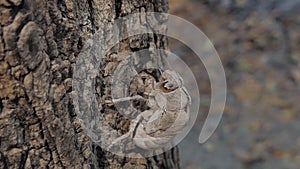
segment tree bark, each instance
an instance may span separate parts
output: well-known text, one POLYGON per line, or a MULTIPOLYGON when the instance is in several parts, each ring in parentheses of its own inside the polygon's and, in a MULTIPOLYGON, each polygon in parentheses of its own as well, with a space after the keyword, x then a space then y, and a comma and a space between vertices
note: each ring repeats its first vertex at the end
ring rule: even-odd
MULTIPOLYGON (((149 158, 132 159, 117 156, 103 150, 88 137, 83 130, 81 122, 76 117, 71 94, 73 69, 77 57, 86 41, 93 36, 100 27, 107 22, 111 22, 118 17, 125 16, 131 13, 144 11, 168 12, 168 4, 163 0, 154 1, 126 0, 44 0, 0 0, 0 106, 0 169, 13 168, 179 168, 177 147, 160 155, 149 158)), ((111 64, 117 64, 117 61, 108 59, 111 53, 117 53, 125 50, 134 51, 147 48, 151 44, 159 48, 166 48, 166 40, 163 36, 147 34, 147 35, 135 36, 123 41, 111 51, 103 60, 99 77, 101 82, 104 86, 103 98, 109 97, 109 91, 104 90, 110 76, 104 76, 101 72, 112 70, 111 64)), ((123 132, 128 131, 128 124, 115 127, 123 132)), ((105 108, 105 114, 114 114, 118 113, 110 108, 105 108)), ((116 126, 121 122, 115 119, 110 122, 116 126)), ((157 57, 157 62, 163 62, 157 57)))

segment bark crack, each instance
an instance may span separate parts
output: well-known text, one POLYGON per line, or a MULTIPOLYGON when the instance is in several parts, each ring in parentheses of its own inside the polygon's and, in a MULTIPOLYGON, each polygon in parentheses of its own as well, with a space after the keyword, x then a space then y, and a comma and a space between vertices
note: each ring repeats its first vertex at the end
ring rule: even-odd
POLYGON ((122 0, 115 0, 115 15, 116 15, 115 19, 117 19, 121 16, 122 10, 122 0))
POLYGON ((93 0, 88 0, 87 3, 88 1, 89 11, 89 18, 91 22, 92 31, 93 35, 96 31, 97 29, 96 23, 95 25, 94 10, 93 0))

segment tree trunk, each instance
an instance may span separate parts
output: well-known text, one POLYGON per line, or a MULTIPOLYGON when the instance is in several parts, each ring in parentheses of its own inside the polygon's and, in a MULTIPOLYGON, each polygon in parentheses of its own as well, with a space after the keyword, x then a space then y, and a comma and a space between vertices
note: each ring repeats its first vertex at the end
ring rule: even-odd
MULTIPOLYGON (((131 13, 143 11, 167 12, 168 4, 164 0, 152 1, 145 1, 135 0, 131 1, 121 0, 47 0, 0 0, 0 85, 0 168, 106 168, 179 168, 177 147, 158 156, 137 159, 120 157, 103 150, 90 139, 83 130, 81 122, 76 117, 71 94, 73 69, 77 57, 86 41, 104 24, 117 18, 131 13)), ((166 39, 161 36, 148 34, 127 39, 114 48, 117 53, 125 50, 134 51, 146 48, 151 44, 164 49, 166 45, 166 39)), ((100 69, 110 70, 109 63, 117 62, 109 59, 105 59, 100 69)), ((108 77, 99 74, 105 87, 108 77)), ((116 128, 125 132, 129 126, 124 125, 116 128)), ((107 107, 105 114, 116 113, 107 107)), ((103 98, 108 97, 109 93, 103 92, 103 98)), ((156 62, 163 62, 158 57, 156 62)), ((115 119, 110 123, 118 123, 115 119)))

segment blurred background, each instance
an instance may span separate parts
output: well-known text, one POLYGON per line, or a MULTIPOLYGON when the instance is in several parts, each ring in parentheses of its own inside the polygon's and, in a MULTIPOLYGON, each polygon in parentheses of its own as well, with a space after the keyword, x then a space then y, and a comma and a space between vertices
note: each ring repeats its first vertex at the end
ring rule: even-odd
POLYGON ((204 144, 198 144, 198 138, 209 108, 210 98, 210 85, 206 71, 202 64, 188 58, 194 54, 189 48, 175 40, 170 39, 170 45, 171 51, 184 58, 185 62, 194 70, 198 82, 201 98, 200 112, 194 126, 186 138, 179 144, 182 169, 300 169, 300 163, 300 0, 169 0, 170 8, 170 13, 183 18, 194 24, 204 32, 212 42, 219 54, 225 69, 228 87, 226 107, 220 124, 213 136, 204 144))

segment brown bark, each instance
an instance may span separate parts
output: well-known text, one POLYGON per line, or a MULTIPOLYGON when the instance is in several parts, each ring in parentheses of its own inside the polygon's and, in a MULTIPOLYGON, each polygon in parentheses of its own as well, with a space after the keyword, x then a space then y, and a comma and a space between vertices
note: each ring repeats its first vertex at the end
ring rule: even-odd
MULTIPOLYGON (((145 11, 167 12, 168 8, 166 1, 144 1, 136 0, 132 1, 98 0, 50 0, 46 1, 40 0, 0 0, 0 104, 0 169, 5 168, 179 168, 177 148, 175 148, 161 155, 150 158, 132 159, 120 157, 104 151, 90 140, 88 136, 84 133, 80 122, 76 117, 71 96, 73 67, 77 57, 85 42, 104 24, 114 19, 134 12, 145 11)), ((124 41, 114 48, 118 53, 125 50, 134 51, 145 48, 152 42, 157 48, 166 46, 166 41, 162 36, 152 35, 145 36, 136 36, 124 41)), ((110 71, 106 66, 110 62, 114 63, 115 61, 107 59, 101 68, 110 71)), ((127 124, 116 129, 126 132, 127 124)), ((105 84, 109 77, 100 76, 105 84)), ((107 108, 105 113, 117 113, 107 108)), ((104 98, 110 93, 104 92, 104 98)), ((118 123, 116 119, 110 123, 118 123)), ((157 58, 158 63, 162 61, 157 58)))

